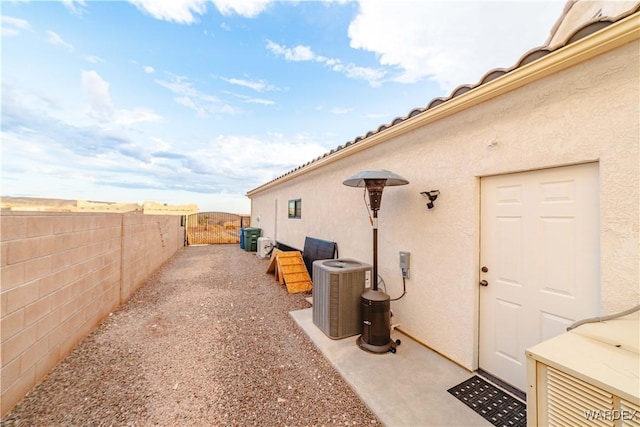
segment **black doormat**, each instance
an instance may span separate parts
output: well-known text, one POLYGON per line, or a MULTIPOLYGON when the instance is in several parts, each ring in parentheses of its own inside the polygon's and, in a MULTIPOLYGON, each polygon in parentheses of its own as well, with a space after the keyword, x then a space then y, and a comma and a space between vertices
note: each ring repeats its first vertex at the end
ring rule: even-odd
POLYGON ((461 401, 477 413, 495 426, 513 426, 515 427, 526 426, 526 405, 522 402, 481 378, 477 376, 475 376, 449 389, 448 392, 461 401))

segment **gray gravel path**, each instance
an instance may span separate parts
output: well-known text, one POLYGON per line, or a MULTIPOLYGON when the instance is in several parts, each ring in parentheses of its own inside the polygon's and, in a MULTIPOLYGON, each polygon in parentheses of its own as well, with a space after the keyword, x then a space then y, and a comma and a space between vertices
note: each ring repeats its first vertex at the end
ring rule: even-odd
POLYGON ((240 249, 238 245, 215 245, 185 247, 166 264, 121 307, 109 317, 88 337, 38 386, 2 420, 2 426, 240 426, 381 425, 379 421, 325 359, 289 316, 290 311, 309 307, 305 294, 290 294, 269 274, 265 273, 268 262, 240 249))

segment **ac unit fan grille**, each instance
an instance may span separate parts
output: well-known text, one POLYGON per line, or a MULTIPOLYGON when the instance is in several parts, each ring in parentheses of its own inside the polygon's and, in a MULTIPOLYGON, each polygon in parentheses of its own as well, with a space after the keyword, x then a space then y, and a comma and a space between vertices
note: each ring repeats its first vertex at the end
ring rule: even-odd
POLYGON ((574 377, 568 375, 551 367, 547 367, 548 425, 562 427, 570 425, 583 425, 588 421, 595 426, 614 426, 613 420, 601 419, 587 419, 588 414, 597 411, 614 411, 613 395, 574 377))
POLYGON ((626 414, 621 420, 621 427, 640 427, 640 406, 628 401, 621 399, 620 404, 621 413, 626 414))

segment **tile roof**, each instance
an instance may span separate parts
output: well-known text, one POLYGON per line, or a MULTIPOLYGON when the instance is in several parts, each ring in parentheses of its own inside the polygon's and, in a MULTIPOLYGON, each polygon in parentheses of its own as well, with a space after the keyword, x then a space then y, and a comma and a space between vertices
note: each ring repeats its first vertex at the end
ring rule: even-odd
POLYGON ((524 54, 516 64, 508 69, 502 68, 493 69, 485 74, 476 85, 468 84, 460 85, 447 97, 439 97, 434 99, 425 107, 420 107, 412 109, 407 116, 394 118, 390 123, 379 126, 376 130, 372 130, 368 132, 363 136, 359 136, 354 139, 327 152, 320 156, 281 175, 251 191, 257 190, 261 187, 268 185, 333 154, 347 147, 351 146, 420 114, 426 111, 434 108, 467 92, 502 76, 547 55, 579 40, 629 16, 635 13, 640 13, 640 5, 639 5, 620 16, 614 18, 606 17, 602 17, 598 20, 589 22, 577 30, 562 44, 552 49, 547 46, 542 46, 531 50, 524 54))

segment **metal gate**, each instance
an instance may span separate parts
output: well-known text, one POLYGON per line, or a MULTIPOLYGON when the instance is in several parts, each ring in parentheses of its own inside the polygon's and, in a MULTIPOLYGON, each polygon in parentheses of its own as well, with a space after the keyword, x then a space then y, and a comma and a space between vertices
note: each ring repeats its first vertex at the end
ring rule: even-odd
POLYGON ((201 244, 211 244, 240 243, 241 228, 249 225, 250 219, 248 216, 221 212, 201 212, 199 213, 186 216, 186 237, 188 245, 201 244))

